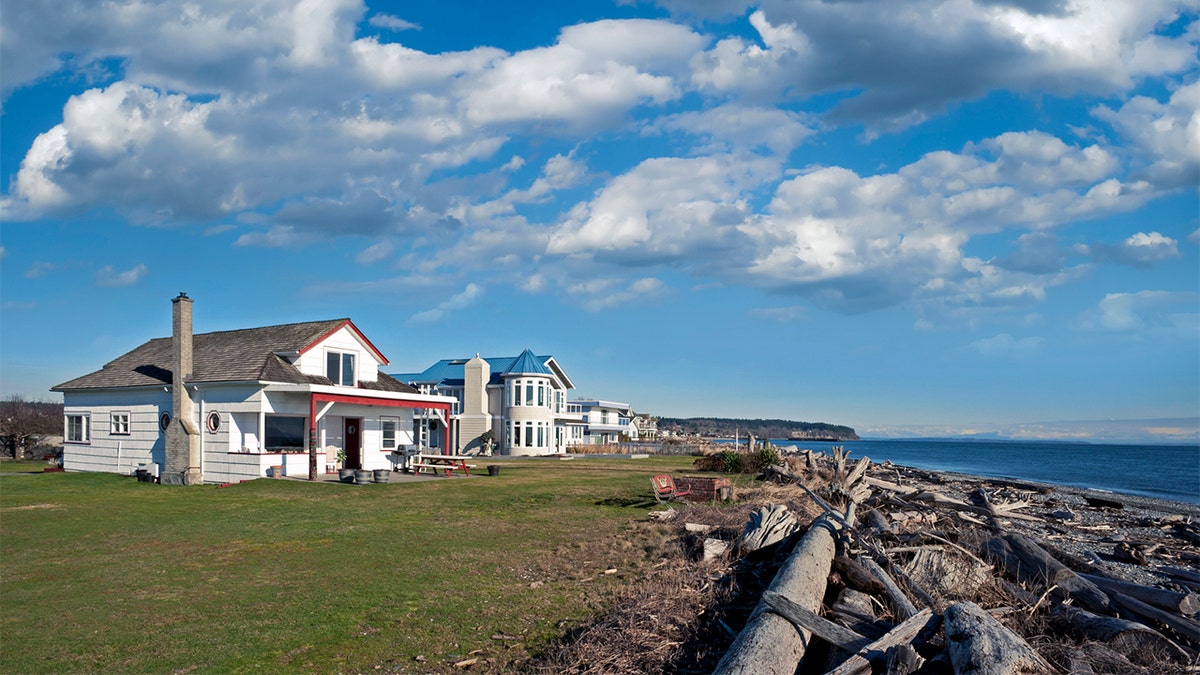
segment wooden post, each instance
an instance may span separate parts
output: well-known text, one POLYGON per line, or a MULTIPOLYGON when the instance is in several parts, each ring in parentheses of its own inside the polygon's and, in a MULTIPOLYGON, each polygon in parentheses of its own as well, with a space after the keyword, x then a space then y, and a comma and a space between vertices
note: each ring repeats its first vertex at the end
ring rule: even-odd
MULTIPOLYGON (((805 653, 812 637, 810 632, 798 629, 787 619, 771 611, 765 601, 760 601, 750 620, 716 667, 713 675, 793 675, 805 653)), ((814 520, 775 578, 768 589, 812 612, 819 610, 827 585, 827 580, 836 548, 838 524, 828 516, 821 516, 814 520)))

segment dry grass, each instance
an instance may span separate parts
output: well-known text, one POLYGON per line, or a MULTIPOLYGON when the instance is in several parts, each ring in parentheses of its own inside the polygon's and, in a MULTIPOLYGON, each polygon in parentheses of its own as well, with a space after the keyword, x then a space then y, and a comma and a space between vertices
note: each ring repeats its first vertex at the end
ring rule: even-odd
POLYGON ((740 534, 753 509, 772 503, 787 503, 803 523, 816 516, 816 508, 799 488, 766 483, 738 489, 738 502, 730 505, 691 504, 679 506, 677 518, 667 523, 652 521, 638 523, 638 528, 661 535, 660 561, 647 574, 619 589, 606 611, 569 630, 558 643, 527 665, 530 672, 590 675, 711 672, 745 621, 791 546, 784 545, 750 559, 732 554, 707 562, 700 556, 705 536, 732 540, 740 534), (707 535, 696 535, 685 530, 686 522, 713 527, 707 535))

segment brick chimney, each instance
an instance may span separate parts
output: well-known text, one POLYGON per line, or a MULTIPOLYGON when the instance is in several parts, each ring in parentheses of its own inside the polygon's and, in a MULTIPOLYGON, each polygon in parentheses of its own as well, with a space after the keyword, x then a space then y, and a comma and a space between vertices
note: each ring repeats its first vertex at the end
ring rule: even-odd
POLYGON ((196 422, 192 398, 185 385, 193 371, 192 299, 182 292, 172 300, 173 308, 172 359, 172 400, 171 421, 165 433, 166 449, 166 461, 160 480, 164 484, 189 485, 202 483, 202 476, 200 466, 200 437, 196 422))

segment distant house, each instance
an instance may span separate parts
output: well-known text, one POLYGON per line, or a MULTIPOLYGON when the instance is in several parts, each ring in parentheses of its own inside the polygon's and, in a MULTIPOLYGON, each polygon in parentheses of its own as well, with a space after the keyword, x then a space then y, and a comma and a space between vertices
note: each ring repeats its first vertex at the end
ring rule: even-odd
POLYGON ((567 411, 568 392, 575 386, 553 356, 539 356, 527 349, 518 356, 497 357, 441 360, 419 373, 398 373, 391 376, 424 392, 454 396, 451 418, 450 447, 461 453, 485 452, 482 439, 488 430, 493 432, 496 444, 492 449, 506 455, 538 455, 563 453, 567 449, 570 428, 581 423, 580 416, 567 411))
POLYGON ((414 433, 431 430, 427 446, 448 449, 450 397, 424 394, 378 370, 389 361, 348 318, 197 334, 192 333, 192 300, 182 293, 172 300, 173 336, 153 339, 108 363, 99 370, 51 388, 64 396, 64 469, 130 474, 140 465, 151 465, 163 483, 229 482, 264 476, 271 466, 284 466, 286 475, 323 474, 343 449, 349 468, 391 468, 396 452, 414 444, 414 433))
POLYGON ((568 410, 582 415, 583 424, 572 439, 572 445, 616 444, 625 441, 639 441, 639 432, 637 427, 631 423, 634 415, 631 404, 598 399, 580 399, 568 402, 568 410))
POLYGON ((659 435, 657 425, 658 421, 655 417, 647 415, 635 415, 630 422, 636 431, 637 439, 643 441, 650 441, 657 440, 659 435))

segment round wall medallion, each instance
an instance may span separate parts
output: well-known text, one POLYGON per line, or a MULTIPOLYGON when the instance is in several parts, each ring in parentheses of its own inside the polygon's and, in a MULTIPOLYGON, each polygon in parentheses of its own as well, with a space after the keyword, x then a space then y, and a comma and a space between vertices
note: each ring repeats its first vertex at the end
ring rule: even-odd
POLYGON ((166 431, 170 424, 171 420, 171 416, 169 412, 164 412, 160 414, 159 421, 160 428, 162 431, 166 431))

